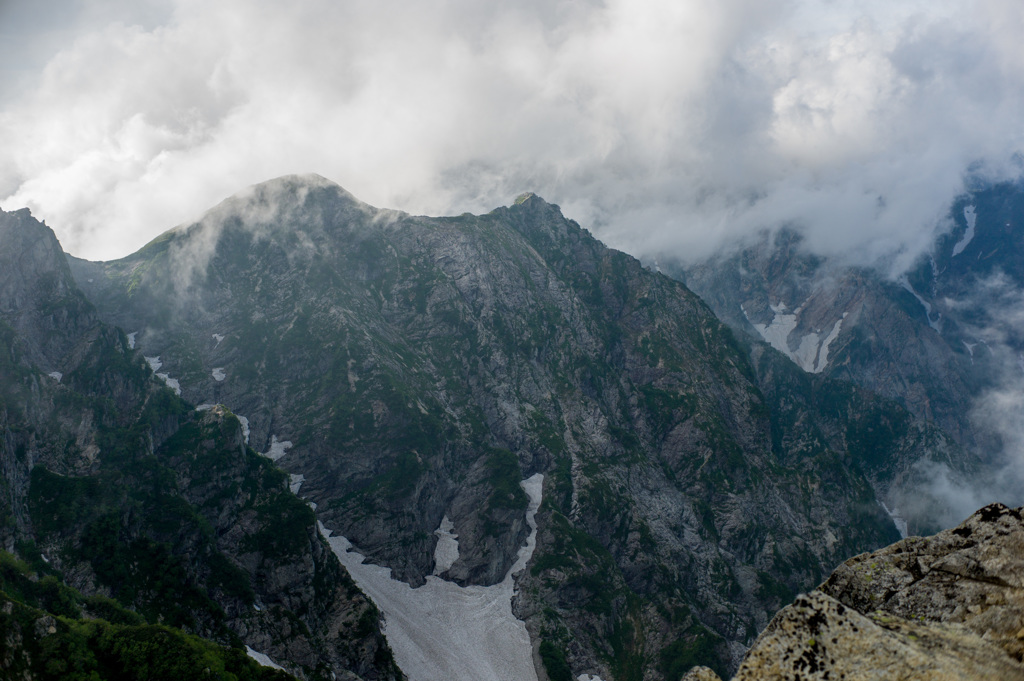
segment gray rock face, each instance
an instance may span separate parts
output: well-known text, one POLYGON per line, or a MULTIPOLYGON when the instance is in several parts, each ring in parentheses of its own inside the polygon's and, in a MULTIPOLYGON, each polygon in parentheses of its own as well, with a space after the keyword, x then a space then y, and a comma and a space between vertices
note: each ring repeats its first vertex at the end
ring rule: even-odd
POLYGON ((76 285, 63 252, 51 230, 33 218, 28 209, 9 212, 0 211, 0 252, 4 266, 0 273, 0 315, 25 343, 22 350, 28 360, 49 372, 66 370, 68 362, 74 362, 80 353, 75 352, 76 346, 91 339, 89 332, 99 325, 93 308, 76 285))
POLYGON ((481 217, 425 218, 371 208, 322 178, 297 175, 258 185, 215 208, 198 223, 173 230, 127 258, 106 264, 72 260, 73 271, 104 319, 136 333, 142 353, 159 358, 191 403, 223 403, 248 419, 253 447, 283 453, 278 464, 305 479, 302 488, 326 526, 350 539, 361 552, 415 586, 434 570, 435 531, 447 515, 459 537, 459 558, 444 575, 463 584, 492 584, 506 572, 527 531, 520 479, 545 472, 544 504, 538 514, 538 544, 532 564, 520 577, 515 611, 526 620, 544 663, 610 678, 677 677, 693 660, 731 669, 774 610, 850 554, 885 544, 897 536, 864 471, 884 480, 889 457, 921 458, 944 439, 892 406, 905 429, 880 434, 867 445, 875 461, 857 460, 844 418, 867 420, 874 398, 794 379, 786 390, 764 391, 774 360, 752 361, 727 328, 685 287, 602 245, 553 206, 531 194, 481 217))
POLYGON ((745 658, 734 678, 738 681, 860 679, 895 678, 912 680, 951 679, 1024 679, 1024 525, 1020 510, 994 504, 978 511, 958 527, 927 538, 910 538, 874 553, 857 556, 841 565, 817 591, 801 597, 778 613, 745 658))

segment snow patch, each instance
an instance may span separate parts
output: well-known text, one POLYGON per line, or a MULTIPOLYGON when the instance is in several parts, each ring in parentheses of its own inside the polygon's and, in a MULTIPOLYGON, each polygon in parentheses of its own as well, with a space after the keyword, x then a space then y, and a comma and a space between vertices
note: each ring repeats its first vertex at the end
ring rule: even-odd
POLYGON ((793 352, 789 349, 788 338, 797 325, 797 318, 799 311, 795 314, 786 314, 787 308, 785 304, 780 302, 779 305, 770 305, 771 310, 774 314, 773 318, 768 325, 752 323, 754 327, 766 342, 776 349, 793 358, 793 352))
POLYGON ((162 366, 162 363, 159 356, 154 357, 145 357, 153 372, 169 387, 174 391, 176 395, 181 395, 180 382, 176 379, 170 378, 168 373, 157 373, 162 366))
POLYGON ((225 336, 220 334, 215 333, 211 335, 216 342, 216 343, 215 347, 219 346, 220 343, 224 340, 225 336))
POLYGON ((884 502, 879 502, 892 520, 901 538, 904 539, 908 537, 908 527, 907 523, 900 514, 898 508, 894 507, 891 511, 884 502))
POLYGON ((61 372, 57 371, 53 371, 46 375, 56 380, 59 384, 61 382, 63 374, 61 372))
POLYGON ((272 441, 269 449, 264 455, 275 461, 283 457, 287 453, 286 450, 292 447, 292 441, 279 441, 275 435, 272 435, 272 441))
POLYGON ((531 642, 524 623, 512 614, 511 600, 515 592, 514 576, 525 567, 536 546, 536 513, 541 501, 543 476, 537 473, 521 483, 530 500, 526 515, 530 531, 526 544, 520 548, 516 561, 500 583, 487 587, 475 585, 464 587, 432 575, 426 577, 426 584, 416 589, 391 578, 391 569, 363 562, 364 557, 352 549, 352 544, 343 536, 331 537, 331 531, 318 524, 332 549, 363 591, 369 595, 385 616, 385 634, 399 666, 411 681, 439 681, 451 679, 473 679, 477 681, 536 681, 531 642))
POLYGON ((250 430, 249 421, 245 416, 236 415, 241 423, 244 441, 247 445, 249 442, 249 438, 250 430))
POLYGON ((285 671, 284 668, 274 662, 270 657, 263 653, 256 651, 247 645, 246 648, 246 652, 248 656, 263 666, 285 671))
POLYGON ((788 353, 795 362, 805 371, 813 373, 816 372, 817 357, 819 353, 821 342, 819 334, 812 332, 802 337, 798 348, 794 351, 788 353))
POLYGON ((301 486, 305 480, 304 475, 300 474, 290 474, 290 490, 293 494, 297 494, 301 486))
POLYGON ((438 538, 434 554, 435 567, 432 574, 439 575, 448 570, 457 561, 459 556, 458 535, 453 532, 454 526, 448 516, 444 514, 438 529, 433 532, 438 538))
POLYGON ((180 384, 178 380, 172 378, 166 373, 156 373, 157 377, 161 379, 164 383, 174 391, 176 395, 180 396, 181 394, 180 384))
POLYGON ((964 208, 963 213, 965 219, 967 223, 967 228, 962 238, 953 246, 952 257, 959 255, 973 239, 975 235, 975 229, 977 217, 974 204, 964 208))
POLYGON ((199 405, 194 409, 197 411, 207 411, 211 409, 217 405, 210 403, 204 403, 199 405))
MULTIPOLYGON (((781 303, 769 306, 774 314, 772 321, 768 324, 751 323, 764 340, 770 345, 790 358, 805 371, 811 373, 820 373, 827 367, 828 347, 840 333, 842 321, 846 318, 847 312, 835 323, 827 336, 823 339, 818 332, 809 333, 801 338, 798 347, 794 350, 790 348, 789 337, 798 325, 798 318, 804 306, 787 315, 786 304, 781 303)), ((750 321, 745 309, 741 305, 741 310, 746 317, 750 321)))
POLYGON ((577 681, 603 681, 603 679, 597 675, 581 674, 577 677, 577 681))
POLYGON ((215 380, 219 382, 225 380, 226 376, 225 372, 223 367, 219 367, 212 370, 212 376, 215 380))
POLYGON ((135 349, 137 332, 131 332, 133 333, 127 334, 127 338, 129 347, 129 349, 135 349))

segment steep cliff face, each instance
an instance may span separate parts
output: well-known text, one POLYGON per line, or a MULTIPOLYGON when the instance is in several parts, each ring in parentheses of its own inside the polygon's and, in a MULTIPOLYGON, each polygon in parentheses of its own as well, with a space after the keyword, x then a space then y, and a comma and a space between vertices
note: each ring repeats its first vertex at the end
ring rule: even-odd
MULTIPOLYGON (((1024 578, 1024 523, 1020 510, 994 504, 978 511, 959 526, 929 538, 912 537, 877 552, 858 556, 841 565, 817 591, 801 596, 778 614, 744 659, 734 679, 738 681, 804 680, 897 678, 909 680, 957 679, 1001 680, 1024 679, 1024 578)), ((707 669, 686 676, 688 681, 713 681, 716 677, 707 669)))
POLYGON ((698 660, 729 669, 773 612, 796 592, 817 582, 842 558, 896 539, 896 528, 876 500, 872 482, 893 476, 892 462, 924 458, 953 445, 891 404, 902 427, 875 433, 868 448, 858 429, 845 430, 847 415, 865 422, 881 404, 865 393, 838 397, 826 412, 797 378, 784 390, 764 391, 776 354, 755 363, 703 303, 680 283, 651 272, 627 255, 607 249, 553 206, 530 194, 486 215, 428 219, 369 207, 318 176, 293 176, 262 184, 226 201, 193 225, 171 231, 128 258, 110 263, 71 262, 76 276, 105 319, 135 333, 139 346, 193 403, 222 403, 247 420, 250 442, 296 476, 326 526, 415 586, 435 570, 436 531, 446 515, 459 539, 459 557, 441 576, 462 584, 493 584, 506 573, 527 532, 522 478, 545 472, 536 553, 520 579, 515 611, 527 621, 542 669, 598 674, 607 679, 672 678, 698 660))
POLYGON ((142 356, 133 350, 134 338, 100 320, 71 277, 64 255, 52 232, 25 212, 0 213, 1 331, 4 341, 0 364, 0 461, 3 471, 3 544, 85 594, 110 596, 152 622, 170 624, 240 648, 243 643, 274 657, 293 672, 309 678, 395 678, 373 606, 355 587, 317 533, 313 512, 289 491, 288 476, 247 447, 240 420, 219 406, 197 412, 154 377, 142 356))

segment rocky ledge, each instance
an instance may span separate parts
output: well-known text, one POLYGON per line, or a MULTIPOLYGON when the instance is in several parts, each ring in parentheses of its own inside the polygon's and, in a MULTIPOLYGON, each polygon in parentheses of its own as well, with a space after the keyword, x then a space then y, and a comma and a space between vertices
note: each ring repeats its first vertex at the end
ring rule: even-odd
MULTIPOLYGON (((958 527, 927 538, 912 537, 873 553, 859 555, 845 562, 815 592, 801 596, 778 613, 745 657, 733 681, 844 679, 850 681, 893 678, 903 681, 961 679, 1004 681, 1024 678, 1024 508, 1013 509, 995 503, 979 510, 958 527)), ((702 666, 689 671, 683 681, 719 681, 717 674, 702 666)))

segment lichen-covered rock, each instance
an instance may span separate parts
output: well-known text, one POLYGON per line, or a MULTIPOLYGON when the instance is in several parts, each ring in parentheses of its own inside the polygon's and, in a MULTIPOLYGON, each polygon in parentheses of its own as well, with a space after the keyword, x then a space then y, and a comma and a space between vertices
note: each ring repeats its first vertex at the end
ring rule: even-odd
POLYGON ((886 678, 904 679, 1002 681, 1024 677, 1024 669, 989 642, 963 627, 916 622, 876 612, 866 616, 819 591, 803 596, 779 613, 744 660, 734 681, 760 681, 791 679, 814 681, 837 678, 853 681, 886 678))
POLYGON ((820 588, 824 592, 861 611, 876 610, 891 616, 922 621, 961 625, 999 646, 1011 657, 1019 661, 1024 655, 1024 523, 1020 509, 1012 509, 1000 504, 992 504, 978 511, 957 527, 926 538, 910 538, 874 553, 858 556, 841 565, 820 588))
POLYGON ((910 681, 958 680, 962 679, 1004 681, 1024 678, 1024 524, 1020 510, 994 504, 977 511, 960 526, 927 538, 910 538, 876 552, 855 557, 840 566, 816 592, 802 596, 778 613, 746 656, 734 681, 758 681, 792 679, 811 681, 840 678, 849 681, 888 678, 910 681))
POLYGON ((721 680, 717 673, 705 666, 698 666, 692 668, 684 675, 680 681, 721 681, 721 680))

